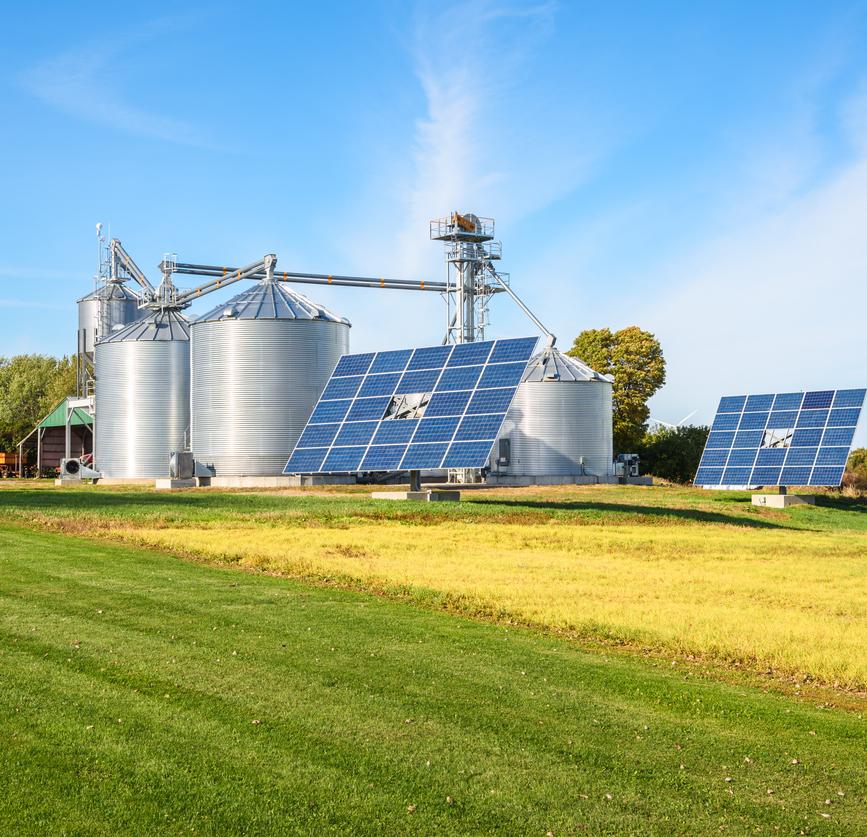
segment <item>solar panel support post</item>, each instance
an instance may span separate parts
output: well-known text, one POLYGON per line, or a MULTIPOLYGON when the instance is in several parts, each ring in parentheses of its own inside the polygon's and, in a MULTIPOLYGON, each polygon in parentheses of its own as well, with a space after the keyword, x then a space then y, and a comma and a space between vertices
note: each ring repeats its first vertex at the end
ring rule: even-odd
POLYGON ((421 492, 421 477, 420 470, 409 470, 409 483, 411 492, 421 492))
POLYGON ((778 493, 781 495, 787 495, 787 486, 785 485, 781 485, 779 486, 778 487, 778 493))

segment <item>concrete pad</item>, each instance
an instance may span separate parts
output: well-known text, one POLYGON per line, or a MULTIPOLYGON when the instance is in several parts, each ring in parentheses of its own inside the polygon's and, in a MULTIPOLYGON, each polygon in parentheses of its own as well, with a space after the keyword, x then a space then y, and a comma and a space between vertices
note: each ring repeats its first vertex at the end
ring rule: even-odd
POLYGON ((309 487, 310 486, 337 485, 355 485, 358 481, 355 475, 340 476, 330 475, 307 475, 299 478, 301 486, 309 487))
POLYGON ((154 485, 156 491, 162 491, 192 488, 197 486, 196 478, 183 479, 163 478, 157 478, 154 485))
POLYGON ((460 491, 450 490, 424 490, 422 491, 382 492, 373 492, 370 498, 380 500, 405 500, 425 502, 456 502, 460 500, 460 491))
POLYGON ((815 495, 791 494, 754 494, 752 497, 752 504, 756 506, 761 506, 778 509, 783 509, 791 506, 805 504, 815 505, 816 500, 815 495))
POLYGON ((221 488, 282 488, 295 487, 299 485, 298 478, 290 476, 219 476, 215 475, 210 477, 210 486, 221 488))

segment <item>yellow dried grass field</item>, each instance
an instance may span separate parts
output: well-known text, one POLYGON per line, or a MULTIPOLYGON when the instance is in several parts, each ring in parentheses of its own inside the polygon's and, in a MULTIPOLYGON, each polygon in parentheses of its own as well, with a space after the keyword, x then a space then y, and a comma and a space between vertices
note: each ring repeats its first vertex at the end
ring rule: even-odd
POLYGON ((567 525, 444 521, 431 526, 400 521, 362 521, 300 528, 249 524, 168 528, 112 526, 111 535, 124 541, 295 576, 333 577, 381 588, 407 588, 421 595, 430 590, 448 597, 462 610, 680 654, 694 654, 860 689, 867 685, 867 535, 863 532, 822 532, 725 526, 567 525))

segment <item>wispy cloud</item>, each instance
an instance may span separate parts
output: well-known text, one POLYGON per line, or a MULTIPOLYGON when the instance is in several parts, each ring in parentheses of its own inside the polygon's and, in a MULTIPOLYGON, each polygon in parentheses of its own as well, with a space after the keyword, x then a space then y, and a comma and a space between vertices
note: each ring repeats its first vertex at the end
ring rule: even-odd
POLYGON ((186 25, 186 17, 160 19, 139 27, 134 34, 107 39, 71 49, 39 64, 22 74, 19 79, 23 88, 47 104, 68 115, 133 135, 179 144, 200 147, 213 147, 202 136, 200 131, 187 121, 167 116, 137 105, 119 85, 118 80, 124 65, 134 54, 146 54, 144 48, 161 34, 186 25))
POLYGON ((424 95, 426 111, 415 123, 411 160, 402 254, 406 266, 417 267, 419 244, 429 218, 455 210, 495 214, 501 219, 513 220, 536 211, 577 186, 595 153, 575 142, 557 142, 558 131, 532 112, 529 78, 534 56, 555 24, 556 4, 484 2, 467 6, 463 4, 421 8, 417 14, 412 39, 414 73, 424 95), (527 109, 525 120, 515 121, 515 103, 523 103, 527 109))
MULTIPOLYGON (((413 118, 411 143, 395 149, 391 159, 371 169, 370 178, 377 185, 366 191, 363 217, 399 218, 391 228, 394 244, 384 247, 382 228, 357 227, 355 238, 345 243, 348 263, 368 264, 392 275, 409 278, 445 278, 441 246, 428 241, 428 220, 455 210, 493 216, 502 225, 513 224, 563 197, 584 181, 605 149, 600 130, 593 129, 577 93, 567 109, 548 99, 549 91, 537 72, 536 61, 556 23, 557 8, 555 3, 482 2, 472 3, 419 4, 405 44, 413 76, 423 97, 423 111, 413 118)), ((442 308, 434 297, 423 301, 398 294, 388 299, 388 309, 395 314, 388 340, 419 341, 418 323, 426 323, 426 339, 439 339, 442 308)), ((355 318, 368 317, 381 301, 358 302, 355 318)))

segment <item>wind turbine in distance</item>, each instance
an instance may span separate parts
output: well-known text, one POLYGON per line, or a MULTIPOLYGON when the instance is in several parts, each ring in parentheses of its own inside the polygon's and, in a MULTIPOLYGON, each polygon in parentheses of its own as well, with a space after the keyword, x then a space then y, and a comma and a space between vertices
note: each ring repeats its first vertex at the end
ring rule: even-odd
POLYGON ((675 424, 671 423, 652 417, 649 418, 650 432, 657 430, 661 427, 672 429, 677 429, 684 425, 686 421, 692 417, 699 410, 695 409, 675 424))

